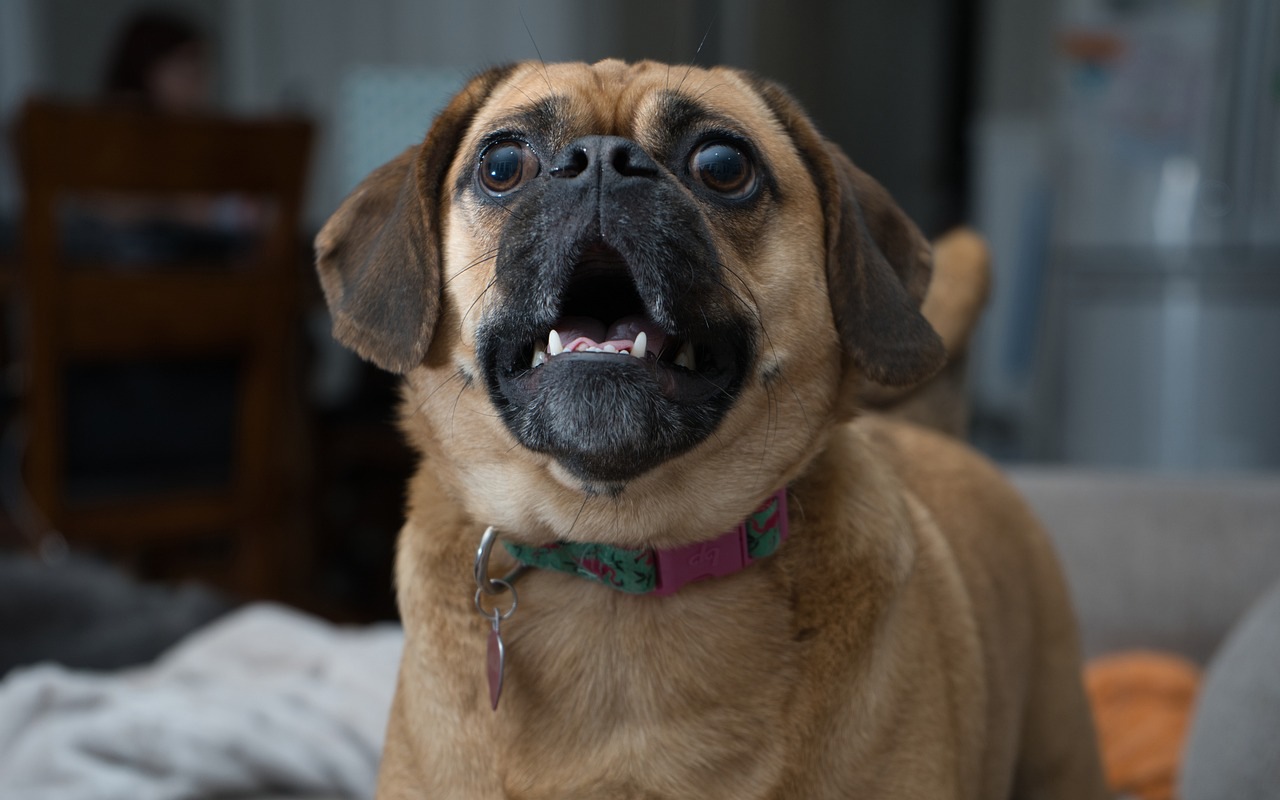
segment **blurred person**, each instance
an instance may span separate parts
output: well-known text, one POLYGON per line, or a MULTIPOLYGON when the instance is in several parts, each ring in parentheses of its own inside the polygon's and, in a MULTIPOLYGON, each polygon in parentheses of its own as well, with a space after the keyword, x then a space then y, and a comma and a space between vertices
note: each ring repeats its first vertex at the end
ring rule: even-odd
POLYGON ((153 110, 176 113, 207 111, 211 105, 211 76, 208 41, 196 26, 178 15, 159 9, 148 9, 135 14, 122 29, 111 50, 102 94, 110 100, 133 103, 153 110))
MULTIPOLYGON (((227 263, 245 255, 254 243, 253 234, 264 225, 262 205, 243 196, 195 196, 153 197, 114 194, 86 197, 70 210, 66 250, 71 258, 109 263, 127 270, 168 262, 227 263)), ((176 13, 159 7, 139 11, 126 20, 108 51, 101 96, 104 103, 159 114, 189 115, 214 113, 211 41, 196 24, 176 13)))

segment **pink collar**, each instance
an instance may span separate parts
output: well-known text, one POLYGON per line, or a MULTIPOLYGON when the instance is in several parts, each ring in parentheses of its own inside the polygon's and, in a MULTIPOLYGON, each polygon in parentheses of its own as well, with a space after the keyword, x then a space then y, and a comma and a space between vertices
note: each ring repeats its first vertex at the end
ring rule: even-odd
POLYGON ((759 508, 733 529, 716 538, 682 547, 665 549, 627 549, 596 543, 562 542, 536 547, 503 542, 506 548, 517 561, 528 566, 575 574, 628 593, 666 596, 693 582, 734 574, 760 559, 772 555, 789 536, 787 500, 785 487, 768 496, 759 508))

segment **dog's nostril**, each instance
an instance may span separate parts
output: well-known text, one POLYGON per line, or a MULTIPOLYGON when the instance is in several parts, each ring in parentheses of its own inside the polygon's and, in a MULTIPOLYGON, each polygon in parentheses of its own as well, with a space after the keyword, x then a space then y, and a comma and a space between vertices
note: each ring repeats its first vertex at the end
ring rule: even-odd
POLYGON ((619 175, 627 176, 643 177, 656 175, 658 170, 655 163, 645 154, 632 145, 623 145, 615 148, 610 164, 619 175))
POLYGON ((654 177, 660 174, 660 167, 637 143, 620 137, 591 135, 584 137, 568 146, 556 159, 549 173, 552 177, 574 179, 589 172, 602 179, 622 177, 654 177))
POLYGON ((590 159, 586 147, 579 146, 570 149, 561 162, 550 171, 550 176, 564 178, 575 178, 588 168, 590 159))

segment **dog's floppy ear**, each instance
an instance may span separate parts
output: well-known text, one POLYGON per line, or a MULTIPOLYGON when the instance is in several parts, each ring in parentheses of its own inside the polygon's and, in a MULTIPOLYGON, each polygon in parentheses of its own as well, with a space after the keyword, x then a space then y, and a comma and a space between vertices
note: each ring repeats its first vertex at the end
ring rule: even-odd
POLYGON ((332 316, 334 338, 361 356, 392 372, 403 373, 420 364, 426 353, 441 304, 441 206, 445 180, 458 143, 493 87, 507 75, 512 67, 497 67, 472 79, 436 118, 422 145, 411 148, 372 173, 348 196, 318 234, 315 243, 320 280, 332 316))
POLYGON ((835 323, 846 353, 868 379, 886 386, 908 386, 924 380, 943 366, 947 356, 941 340, 919 311, 932 272, 932 255, 926 239, 880 184, 853 165, 840 149, 822 137, 797 102, 779 85, 753 78, 757 90, 790 136, 814 178, 825 213, 828 287, 835 323))

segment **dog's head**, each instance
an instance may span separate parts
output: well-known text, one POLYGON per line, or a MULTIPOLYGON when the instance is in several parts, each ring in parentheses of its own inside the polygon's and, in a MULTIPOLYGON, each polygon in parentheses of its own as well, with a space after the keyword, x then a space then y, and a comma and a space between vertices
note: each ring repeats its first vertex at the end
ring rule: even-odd
POLYGON ((406 424, 435 471, 476 520, 537 541, 555 537, 669 546, 718 533, 802 469, 863 378, 885 385, 914 384, 943 363, 943 345, 917 309, 930 280, 928 243, 882 188, 821 137, 793 99, 778 87, 733 70, 605 61, 595 64, 525 64, 491 70, 473 79, 437 118, 424 142, 366 178, 324 227, 317 240, 319 270, 339 340, 386 369, 407 374, 406 424))

